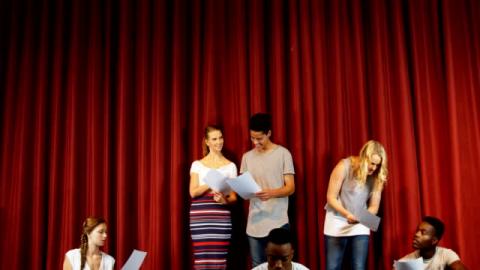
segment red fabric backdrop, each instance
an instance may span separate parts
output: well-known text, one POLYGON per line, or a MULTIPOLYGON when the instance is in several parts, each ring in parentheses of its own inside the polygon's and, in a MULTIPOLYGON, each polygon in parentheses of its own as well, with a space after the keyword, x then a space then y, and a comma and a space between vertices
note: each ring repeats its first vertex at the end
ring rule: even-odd
MULTIPOLYGON (((441 244, 453 248, 472 269, 480 264, 476 244, 479 239, 480 184, 477 171, 480 158, 480 2, 475 0, 411 1, 358 0, 320 1, 195 0, 187 1, 7 0, 0 2, 0 232, 0 269, 60 269, 65 251, 78 246, 82 220, 89 215, 103 215, 109 222, 109 239, 105 250, 116 258, 118 270, 134 247, 149 251, 143 269, 189 269, 191 264, 188 218, 189 201, 188 188, 190 163, 201 156, 202 131, 206 123, 219 123, 225 127, 225 154, 239 165, 241 154, 249 149, 248 117, 258 111, 272 112, 274 121, 273 140, 292 150, 296 172, 296 192, 291 198, 290 214, 296 238, 296 259, 313 269, 324 269, 323 229, 325 196, 329 173, 340 158, 357 153, 363 143, 371 137, 383 142, 390 158, 389 182, 385 190, 380 214, 383 218, 380 231, 372 235, 368 269, 390 269, 393 260, 410 251, 411 236, 420 217, 425 214, 438 216, 446 222, 447 232, 441 244)), ((235 206, 235 240, 231 255, 232 269, 246 269, 248 249, 244 234, 246 201, 235 206)))

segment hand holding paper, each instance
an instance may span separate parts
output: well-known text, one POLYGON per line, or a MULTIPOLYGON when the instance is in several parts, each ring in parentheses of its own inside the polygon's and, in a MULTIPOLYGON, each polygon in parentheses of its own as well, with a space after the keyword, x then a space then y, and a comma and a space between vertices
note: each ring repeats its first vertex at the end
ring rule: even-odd
POLYGON ((362 207, 357 207, 357 209, 355 209, 355 216, 361 224, 365 225, 367 227, 371 230, 373 231, 377 231, 380 223, 381 218, 377 216, 372 214, 366 209, 362 207))
POLYGON ((255 194, 256 193, 262 190, 261 189, 255 181, 249 172, 246 172, 236 178, 232 179, 227 179, 226 181, 231 188, 244 199, 250 199, 256 197, 255 194))
POLYGON ((394 268, 397 270, 422 270, 424 269, 423 260, 420 256, 419 258, 410 260, 402 260, 394 261, 394 268))
POLYGON ((212 190, 223 193, 224 194, 229 194, 231 191, 230 186, 226 183, 227 177, 223 175, 219 172, 217 170, 211 169, 213 170, 209 170, 204 180, 203 180, 212 190))
POLYGON ((274 197, 274 194, 273 196, 272 191, 268 190, 262 190, 260 191, 255 193, 255 196, 261 200, 264 201, 266 201, 274 197))

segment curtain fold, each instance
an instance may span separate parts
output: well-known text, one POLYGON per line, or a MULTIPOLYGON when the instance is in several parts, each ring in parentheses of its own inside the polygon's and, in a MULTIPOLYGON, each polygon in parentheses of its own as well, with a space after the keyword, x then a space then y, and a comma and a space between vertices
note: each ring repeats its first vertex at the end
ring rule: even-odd
MULTIPOLYGON (((120 269, 134 248, 148 251, 143 269, 190 269, 192 264, 189 225, 189 171, 191 162, 202 157, 203 128, 210 123, 224 126, 225 155, 240 167, 241 155, 251 148, 247 122, 251 114, 263 111, 273 114, 273 140, 292 151, 296 173, 296 192, 290 199, 289 215, 295 236, 295 260, 313 269, 323 269, 325 264, 323 234, 325 196, 331 170, 341 158, 357 154, 365 140, 375 139, 384 143, 388 154, 390 175, 382 198, 380 230, 372 235, 368 269, 390 269, 394 260, 411 251, 411 238, 421 215, 436 215, 446 222, 446 233, 440 244, 456 250, 467 266, 473 267, 480 262, 475 252, 480 233, 474 227, 480 220, 476 212, 480 205, 476 168, 480 154, 480 2, 471 0, 451 1, 365 1, 351 0, 329 1, 184 0, 176 1, 97 1, 21 0, 0 2, 0 232, 0 269, 60 269, 65 251, 79 246, 82 221, 91 214, 107 218, 109 235, 105 251, 116 258, 116 269, 120 269)), ((229 260, 230 269, 248 269, 249 263, 245 230, 248 202, 241 200, 232 207, 233 239, 229 260)))

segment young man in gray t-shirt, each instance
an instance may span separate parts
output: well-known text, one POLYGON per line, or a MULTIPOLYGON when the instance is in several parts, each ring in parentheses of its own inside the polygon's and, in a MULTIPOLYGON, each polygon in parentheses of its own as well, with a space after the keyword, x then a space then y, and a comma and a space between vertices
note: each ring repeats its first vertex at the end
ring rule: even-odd
POLYGON ((247 226, 247 233, 249 241, 253 267, 266 262, 265 250, 267 243, 267 238, 268 234, 272 229, 282 227, 289 228, 288 211, 288 196, 294 193, 295 188, 294 179, 294 168, 291 154, 286 148, 274 143, 270 140, 271 134, 271 117, 269 114, 259 113, 252 116, 249 123, 250 135, 254 148, 243 155, 240 171, 242 173, 249 171, 262 190, 256 193, 256 197, 250 200, 249 212, 247 226))

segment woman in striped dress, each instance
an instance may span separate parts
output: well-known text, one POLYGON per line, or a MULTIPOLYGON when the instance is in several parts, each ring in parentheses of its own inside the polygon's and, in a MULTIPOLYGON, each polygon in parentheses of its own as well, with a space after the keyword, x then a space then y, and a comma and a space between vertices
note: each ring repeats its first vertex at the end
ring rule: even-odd
POLYGON ((215 170, 227 177, 231 178, 237 176, 237 169, 234 163, 225 158, 221 153, 224 141, 221 129, 215 126, 207 126, 205 130, 204 147, 204 158, 193 162, 190 171, 190 194, 192 198, 192 203, 190 211, 190 227, 193 245, 194 259, 194 269, 226 269, 228 250, 230 242, 232 226, 231 221, 230 211, 227 205, 236 201, 236 195, 233 191, 226 195, 222 193, 212 190, 205 184, 204 180, 207 174, 211 170, 215 170))

